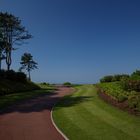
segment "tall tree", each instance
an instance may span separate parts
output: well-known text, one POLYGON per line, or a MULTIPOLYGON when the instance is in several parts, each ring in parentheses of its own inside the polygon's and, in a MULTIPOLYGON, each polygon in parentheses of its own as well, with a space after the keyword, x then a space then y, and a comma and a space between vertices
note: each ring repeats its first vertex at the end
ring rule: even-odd
POLYGON ((6 59, 5 58, 4 51, 4 45, 2 33, 0 30, 0 69, 1 71, 2 60, 6 59))
POLYGON ((12 51, 16 49, 12 46, 15 44, 17 45, 21 45, 25 42, 23 41, 29 39, 32 37, 25 28, 25 27, 21 25, 21 20, 17 17, 16 17, 13 15, 6 12, 7 13, 0 12, 0 31, 3 37, 4 46, 6 57, 7 70, 10 70, 10 68, 12 61, 12 51))
POLYGON ((22 57, 21 56, 21 60, 20 64, 22 65, 20 69, 20 70, 24 69, 27 70, 29 78, 30 82, 31 80, 31 75, 30 74, 31 70, 37 69, 37 65, 39 65, 33 60, 33 56, 29 53, 24 53, 22 57))

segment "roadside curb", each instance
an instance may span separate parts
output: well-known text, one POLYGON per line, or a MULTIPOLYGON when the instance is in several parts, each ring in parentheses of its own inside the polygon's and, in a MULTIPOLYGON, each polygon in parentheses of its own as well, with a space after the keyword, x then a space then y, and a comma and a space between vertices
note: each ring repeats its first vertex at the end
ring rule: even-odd
POLYGON ((54 104, 54 106, 51 110, 51 120, 53 125, 58 132, 59 133, 60 133, 65 140, 69 140, 65 134, 57 127, 53 119, 52 113, 55 106, 54 104))

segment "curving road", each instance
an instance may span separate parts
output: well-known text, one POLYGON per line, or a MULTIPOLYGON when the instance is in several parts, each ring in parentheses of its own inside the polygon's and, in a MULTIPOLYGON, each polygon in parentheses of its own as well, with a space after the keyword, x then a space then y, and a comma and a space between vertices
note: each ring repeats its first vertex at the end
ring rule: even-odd
POLYGON ((70 93, 72 90, 71 88, 63 87, 58 87, 58 89, 55 93, 47 95, 41 97, 41 96, 34 99, 31 99, 23 102, 17 105, 15 105, 8 109, 7 111, 0 114, 0 140, 64 140, 63 136, 59 133, 53 125, 51 119, 51 111, 53 107, 56 103, 59 100, 65 95, 70 93))

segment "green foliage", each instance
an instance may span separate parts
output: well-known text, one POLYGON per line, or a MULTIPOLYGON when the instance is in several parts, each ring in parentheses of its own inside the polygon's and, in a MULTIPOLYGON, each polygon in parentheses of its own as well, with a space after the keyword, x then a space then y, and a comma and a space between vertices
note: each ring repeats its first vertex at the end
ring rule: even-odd
POLYGON ((140 138, 140 118, 135 116, 133 116, 127 113, 115 108, 101 100, 98 95, 95 87, 90 85, 83 85, 85 86, 74 87, 76 88, 75 92, 71 96, 67 96, 63 98, 60 102, 58 102, 53 110, 53 118, 56 124, 62 131, 70 140, 125 140, 123 139, 130 140, 135 140, 140 138), (72 103, 70 102, 73 101, 72 103))
POLYGON ((22 72, 18 72, 17 71, 16 76, 17 81, 22 82, 26 82, 27 80, 27 79, 26 75, 22 72))
POLYGON ((120 81, 125 78, 129 78, 130 76, 126 74, 119 75, 118 73, 118 75, 114 75, 113 78, 113 82, 120 81))
POLYGON ((131 91, 135 91, 140 92, 140 81, 138 80, 134 80, 130 78, 128 79, 122 79, 121 83, 124 90, 131 91))
POLYGON ((33 60, 33 56, 29 53, 24 53, 22 57, 21 56, 21 60, 20 64, 22 65, 20 69, 20 70, 24 69, 27 70, 27 71, 29 75, 29 80, 31 80, 30 73, 31 70, 37 69, 37 65, 39 65, 33 60))
POLYGON ((103 91, 107 94, 120 102, 128 101, 128 106, 133 109, 137 111, 140 111, 140 70, 137 70, 130 75, 131 76, 127 75, 123 74, 124 75, 105 76, 105 77, 101 79, 101 84, 99 84, 99 85, 103 91), (113 82, 115 81, 120 81, 118 82, 113 82))
POLYGON ((32 91, 20 92, 16 93, 18 92, 11 94, 9 94, 5 96, 0 96, 0 110, 4 109, 9 106, 15 104, 15 103, 25 99, 29 99, 33 97, 35 97, 39 95, 47 95, 47 94, 52 92, 53 91, 52 88, 48 87, 44 87, 46 88, 40 88, 42 89, 32 91))
POLYGON ((27 80, 27 78, 25 74, 21 72, 16 72, 12 70, 7 71, 3 70, 0 70, 0 79, 3 80, 5 79, 13 81, 22 82, 26 82, 27 80))
POLYGON ((6 62, 7 66, 7 70, 10 70, 10 68, 12 61, 12 51, 15 50, 16 50, 13 46, 14 44, 19 45, 21 45, 22 44, 24 40, 30 39, 32 37, 25 28, 25 27, 21 25, 21 20, 17 17, 16 17, 13 15, 9 13, 5 12, 0 12, 0 48, 2 48, 2 51, 0 55, 2 55, 2 52, 6 53, 5 54, 6 62))
POLYGON ((127 100, 128 96, 129 92, 128 94, 125 90, 124 91, 120 82, 114 82, 110 83, 105 83, 99 84, 99 88, 100 87, 105 91, 103 92, 107 92, 105 93, 111 96, 115 99, 119 101, 119 102, 123 102, 123 101, 127 100))
POLYGON ((138 111, 140 111, 140 93, 135 91, 131 91, 132 89, 129 91, 129 90, 125 90, 129 87, 129 89, 131 89, 130 88, 133 84, 128 83, 131 85, 128 86, 126 83, 128 82, 124 81, 123 82, 124 82, 122 85, 122 82, 118 82, 107 83, 103 83, 99 84, 99 87, 107 94, 118 101, 119 102, 121 102, 128 101, 128 105, 129 107, 134 109, 138 111), (126 89, 124 87, 124 83, 126 87, 126 89))
POLYGON ((120 74, 122 75, 117 74, 119 75, 113 75, 105 76, 101 79, 100 80, 101 83, 109 82, 113 82, 120 81, 124 78, 129 78, 129 75, 125 74, 120 74))
POLYGON ((40 84, 43 85, 49 86, 51 84, 44 82, 40 84))
POLYGON ((39 89, 39 87, 33 83, 28 81, 26 75, 24 73, 20 72, 16 72, 12 70, 8 71, 2 70, 0 72, 0 96, 3 95, 5 95, 17 92, 26 91, 30 90, 39 89))
POLYGON ((14 81, 5 79, 5 80, 0 81, 0 96, 3 95, 4 95, 20 92, 29 91, 33 90, 40 89, 37 85, 31 82, 27 82, 23 83, 24 82, 14 81))
POLYGON ((131 80, 140 81, 140 70, 136 70, 136 71, 132 73, 131 78, 131 80))
POLYGON ((63 82, 63 85, 69 87, 73 85, 69 82, 65 82, 64 84, 63 82))
POLYGON ((117 98, 119 102, 123 102, 127 100, 128 98, 126 94, 122 93, 121 93, 119 94, 118 94, 117 98))
POLYGON ((108 82, 112 82, 113 80, 113 76, 109 75, 111 76, 106 76, 101 79, 100 81, 101 83, 108 82))
POLYGON ((128 99, 128 103, 130 108, 134 108, 136 111, 140 111, 140 94, 136 93, 137 92, 132 91, 128 99))

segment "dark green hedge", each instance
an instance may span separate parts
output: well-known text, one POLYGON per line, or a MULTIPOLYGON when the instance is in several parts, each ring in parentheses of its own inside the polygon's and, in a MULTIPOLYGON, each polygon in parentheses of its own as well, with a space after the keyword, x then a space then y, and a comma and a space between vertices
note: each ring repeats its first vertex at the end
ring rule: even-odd
POLYGON ((111 75, 105 76, 101 79, 100 80, 101 83, 111 82, 115 82, 120 81, 124 78, 129 78, 130 76, 126 74, 121 74, 123 75, 111 75))
POLYGON ((2 70, 0 72, 0 96, 14 93, 28 91, 39 89, 40 89, 39 86, 38 86, 32 82, 28 81, 26 75, 24 73, 20 72, 16 72, 12 70, 8 71, 2 70))
POLYGON ((25 74, 21 72, 16 72, 12 70, 7 71, 3 70, 0 70, 0 80, 4 80, 5 79, 15 81, 22 82, 26 82, 27 80, 27 78, 25 74))

